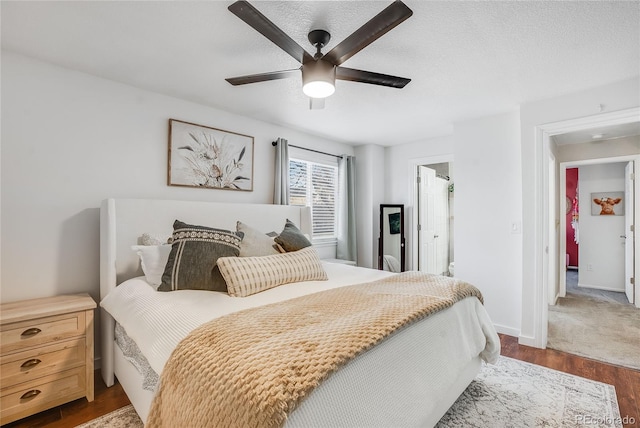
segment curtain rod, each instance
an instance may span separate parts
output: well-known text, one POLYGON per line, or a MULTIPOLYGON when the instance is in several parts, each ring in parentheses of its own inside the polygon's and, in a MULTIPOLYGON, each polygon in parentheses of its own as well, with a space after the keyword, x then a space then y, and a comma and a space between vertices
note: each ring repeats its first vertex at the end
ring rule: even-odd
MULTIPOLYGON (((341 155, 337 155, 320 151, 316 150, 289 144, 289 147, 305 150, 321 154, 331 156, 338 158, 343 158, 343 156, 341 155)), ((273 146, 277 146, 278 142, 273 140, 272 145, 273 146)))

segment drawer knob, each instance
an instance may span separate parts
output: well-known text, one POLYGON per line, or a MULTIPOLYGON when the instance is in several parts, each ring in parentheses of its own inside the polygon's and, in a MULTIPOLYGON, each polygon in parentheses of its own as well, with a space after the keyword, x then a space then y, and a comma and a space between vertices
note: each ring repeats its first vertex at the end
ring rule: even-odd
POLYGON ((42 331, 38 328, 29 328, 21 333, 21 336, 26 337, 30 337, 35 335, 41 332, 42 331))
POLYGON ((41 391, 36 389, 34 389, 24 393, 20 398, 23 399, 29 399, 35 397, 41 393, 41 391))
POLYGON ((31 368, 38 365, 40 362, 41 364, 41 360, 37 359, 32 359, 25 361, 21 366, 21 368, 31 368))

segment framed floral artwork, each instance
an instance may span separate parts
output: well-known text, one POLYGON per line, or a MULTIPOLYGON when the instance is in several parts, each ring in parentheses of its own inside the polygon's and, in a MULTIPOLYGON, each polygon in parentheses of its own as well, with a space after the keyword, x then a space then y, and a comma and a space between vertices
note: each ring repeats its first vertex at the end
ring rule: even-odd
POLYGON ((169 123, 168 186, 179 186, 246 191, 253 191, 253 171, 254 137, 195 124, 170 118, 169 123))

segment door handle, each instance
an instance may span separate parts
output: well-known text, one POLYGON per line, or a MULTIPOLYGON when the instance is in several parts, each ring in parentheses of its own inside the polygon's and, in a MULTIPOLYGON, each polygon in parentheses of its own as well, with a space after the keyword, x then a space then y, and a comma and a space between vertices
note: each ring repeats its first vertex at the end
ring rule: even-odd
POLYGON ((626 235, 620 235, 620 238, 622 238, 626 239, 626 235))

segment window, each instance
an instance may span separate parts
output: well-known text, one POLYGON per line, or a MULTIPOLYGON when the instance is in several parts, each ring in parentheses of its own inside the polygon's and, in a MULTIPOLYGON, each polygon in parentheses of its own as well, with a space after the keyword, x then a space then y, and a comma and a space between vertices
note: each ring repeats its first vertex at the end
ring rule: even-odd
POLYGON ((336 213, 338 168, 336 166, 292 158, 289 162, 289 177, 290 191, 289 204, 295 205, 311 206, 312 228, 314 238, 321 238, 336 239, 337 217, 336 213))

